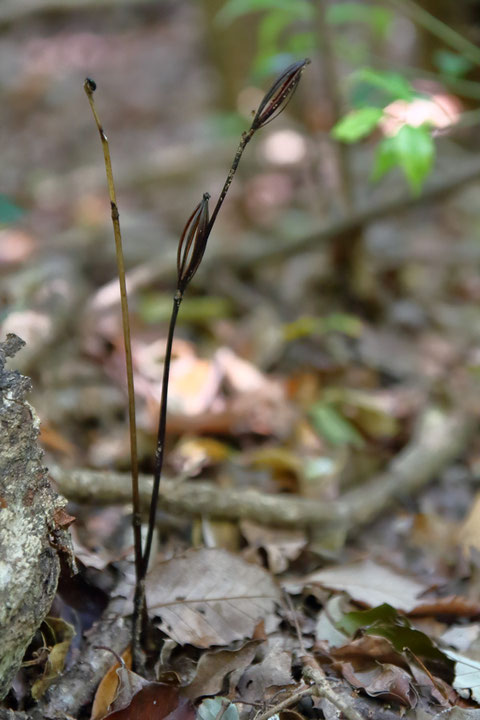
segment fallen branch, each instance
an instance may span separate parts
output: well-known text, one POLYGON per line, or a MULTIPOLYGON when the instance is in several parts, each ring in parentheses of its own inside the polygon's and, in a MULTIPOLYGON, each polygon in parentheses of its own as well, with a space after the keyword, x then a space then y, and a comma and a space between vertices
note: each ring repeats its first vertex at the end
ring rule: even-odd
MULTIPOLYGON (((475 421, 469 416, 456 412, 446 413, 436 408, 428 408, 421 417, 410 442, 389 465, 385 472, 333 502, 322 502, 290 495, 274 495, 264 494, 252 489, 242 490, 221 488, 211 483, 200 481, 165 480, 160 491, 160 505, 162 511, 184 516, 204 516, 235 520, 248 519, 272 526, 310 527, 343 525, 350 530, 370 522, 401 498, 417 492, 437 475, 443 467, 462 454, 475 428, 475 421)), ((98 505, 130 502, 129 475, 121 473, 95 471, 86 469, 68 470, 55 466, 49 470, 61 493, 73 501, 98 505)), ((140 499, 142 510, 147 512, 151 491, 151 479, 140 475, 140 499)))

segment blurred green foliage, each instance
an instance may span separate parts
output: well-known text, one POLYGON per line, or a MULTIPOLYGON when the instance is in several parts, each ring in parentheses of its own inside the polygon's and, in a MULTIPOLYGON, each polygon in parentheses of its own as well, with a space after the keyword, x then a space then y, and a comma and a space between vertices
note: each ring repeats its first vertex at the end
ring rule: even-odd
POLYGON ((5 195, 0 194, 0 225, 7 225, 12 224, 20 220, 24 213, 25 212, 5 195))
MULTIPOLYGON (((392 33, 394 14, 380 2, 338 1, 326 6, 325 19, 332 34, 334 51, 343 66, 350 64, 352 69, 341 82, 346 104, 352 108, 339 120, 332 131, 333 138, 339 142, 356 143, 364 140, 374 132, 382 121, 385 109, 396 99, 411 104, 419 95, 403 72, 379 69, 376 55, 379 45, 385 47, 392 33), (363 32, 353 33, 357 27, 363 32)), ((322 50, 317 13, 323 12, 323 3, 300 0, 226 0, 217 17, 218 24, 225 25, 249 13, 258 14, 257 54, 253 62, 252 73, 259 79, 268 74, 277 72, 287 64, 322 50)), ((413 194, 419 194, 434 164, 435 150, 430 127, 427 123, 419 127, 399 123, 397 134, 392 137, 373 136, 378 141, 370 180, 376 181, 396 167, 402 172, 413 194)), ((442 78, 461 78, 471 67, 470 59, 459 53, 442 48, 432 59, 442 78)))

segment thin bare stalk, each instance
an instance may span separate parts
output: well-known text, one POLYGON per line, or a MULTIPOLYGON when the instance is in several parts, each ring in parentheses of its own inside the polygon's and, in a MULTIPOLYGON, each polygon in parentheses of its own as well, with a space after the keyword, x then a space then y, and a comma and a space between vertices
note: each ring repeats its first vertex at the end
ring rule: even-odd
POLYGON ((243 133, 236 153, 223 187, 212 214, 209 225, 209 232, 210 232, 214 224, 219 211, 227 194, 239 164, 241 158, 246 146, 251 139, 255 131, 252 127, 248 132, 243 133))
POLYGON ((159 418, 154 467, 153 483, 153 487, 150 505, 148 530, 142 564, 142 580, 144 579, 147 571, 151 550, 154 530, 156 522, 156 515, 161 477, 163 465, 166 427, 168 388, 173 339, 179 308, 183 298, 181 294, 177 293, 174 298, 168 333, 163 372, 162 389, 159 414, 159 418))
POLYGON ((220 195, 210 219, 208 207, 210 195, 206 193, 187 221, 179 243, 177 257, 177 288, 174 299, 167 340, 164 365, 154 469, 153 486, 149 514, 149 524, 141 571, 141 583, 143 588, 151 552, 164 456, 168 394, 168 385, 174 332, 179 309, 186 288, 196 272, 203 258, 209 236, 237 169, 244 150, 256 131, 272 120, 286 107, 299 83, 304 68, 310 61, 306 59, 290 66, 281 74, 264 97, 253 119, 250 129, 242 134, 240 142, 220 195))
POLYGON ((144 590, 141 582, 142 574, 142 554, 140 501, 138 475, 138 459, 135 402, 133 368, 131 345, 131 338, 125 275, 125 267, 118 209, 108 140, 98 115, 93 97, 96 86, 95 82, 87 78, 84 83, 84 88, 95 120, 102 144, 111 209, 111 215, 114 234, 118 277, 120 289, 122 321, 125 351, 127 382, 131 467, 132 503, 133 507, 132 522, 134 541, 136 584, 133 621, 132 656, 138 659, 140 644, 141 625, 145 602, 144 597, 144 590))

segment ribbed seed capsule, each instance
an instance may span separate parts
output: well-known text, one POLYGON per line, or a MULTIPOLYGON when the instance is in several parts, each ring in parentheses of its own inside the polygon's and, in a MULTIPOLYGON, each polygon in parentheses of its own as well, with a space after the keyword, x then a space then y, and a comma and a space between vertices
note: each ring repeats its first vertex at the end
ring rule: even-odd
POLYGON ((289 66, 278 78, 264 97, 256 113, 250 129, 256 131, 265 125, 270 122, 282 112, 288 104, 294 92, 297 87, 304 69, 311 61, 307 58, 289 66))
POLYGON ((177 290, 182 294, 197 270, 203 257, 208 239, 209 209, 208 205, 210 197, 209 193, 204 193, 202 200, 197 206, 188 220, 186 224, 179 242, 177 253, 177 290))

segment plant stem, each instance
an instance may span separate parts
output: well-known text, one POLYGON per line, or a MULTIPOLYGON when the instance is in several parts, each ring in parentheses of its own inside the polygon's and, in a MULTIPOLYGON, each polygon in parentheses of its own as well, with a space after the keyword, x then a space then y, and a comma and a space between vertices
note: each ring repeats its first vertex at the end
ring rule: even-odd
POLYGON ((212 229, 219 211, 227 194, 237 169, 241 158, 246 146, 253 136, 255 132, 254 128, 248 131, 243 133, 236 153, 230 169, 219 197, 210 219, 208 229, 208 235, 212 229))
POLYGON ((163 372, 162 389, 159 416, 159 420, 157 438, 157 444, 155 456, 153 487, 150 505, 148 530, 142 564, 141 577, 143 582, 146 575, 151 551, 153 535, 156 522, 156 514, 164 455, 167 410, 168 388, 173 339, 179 309, 183 297, 181 293, 177 292, 173 300, 173 304, 168 333, 163 372))
POLYGON ((111 215, 114 234, 118 277, 120 289, 122 321, 125 352, 127 383, 129 423, 131 467, 132 503, 133 507, 132 524, 134 544, 136 582, 133 622, 132 655, 134 659, 138 655, 144 599, 144 593, 141 589, 142 554, 140 500, 138 476, 138 459, 134 384, 130 326, 129 318, 124 259, 118 209, 108 140, 98 115, 93 97, 96 86, 91 80, 87 79, 83 85, 98 129, 102 145, 111 209, 111 215))
MULTIPOLYGON (((164 364, 157 439, 154 468, 153 487, 150 505, 148 531, 143 558, 141 574, 142 586, 147 572, 152 545, 154 528, 156 523, 156 516, 160 485, 163 466, 166 426, 169 376, 173 339, 177 318, 183 295, 178 289, 173 300, 173 304, 168 333, 164 364)), ((219 197, 207 227, 206 236, 210 234, 219 211, 227 194, 245 148, 255 132, 254 128, 243 133, 235 156, 219 197)))

